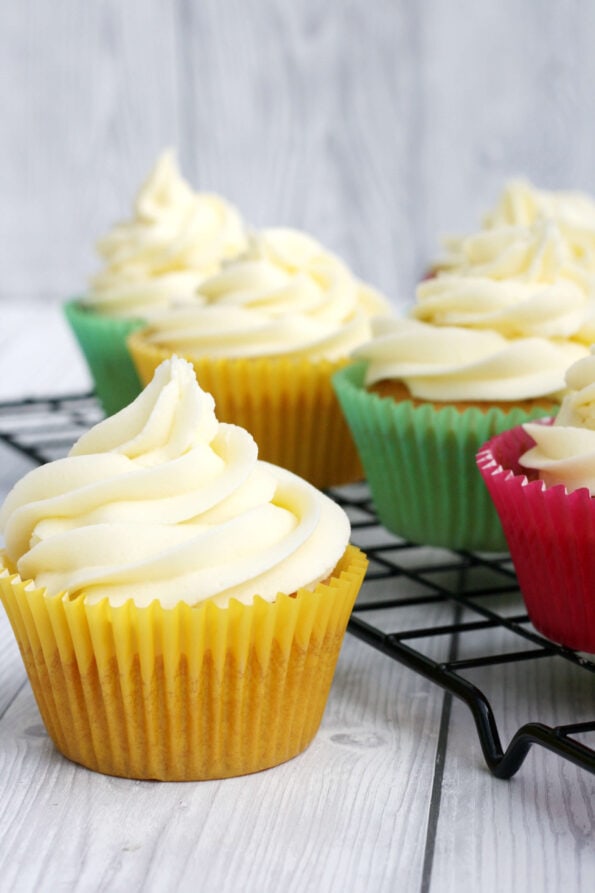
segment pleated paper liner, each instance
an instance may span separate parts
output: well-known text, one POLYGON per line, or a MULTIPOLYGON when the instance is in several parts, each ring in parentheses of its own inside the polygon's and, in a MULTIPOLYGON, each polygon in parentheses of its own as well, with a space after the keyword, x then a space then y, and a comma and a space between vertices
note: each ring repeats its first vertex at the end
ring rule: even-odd
POLYGON ((320 724, 351 609, 365 575, 368 560, 356 547, 349 546, 328 581, 293 595, 280 594, 272 604, 257 597, 251 606, 234 601, 225 610, 209 603, 165 609, 157 602, 140 609, 131 601, 120 607, 111 607, 106 599, 95 605, 87 605, 83 597, 52 596, 10 573, 5 556, 0 566, 0 596, 14 630, 43 721, 57 749, 73 761, 105 774, 141 779, 194 780, 229 777, 255 772, 287 761, 307 748, 320 724))
POLYGON ((595 653, 595 501, 586 488, 569 494, 562 485, 546 488, 533 471, 524 470, 519 464, 519 457, 535 443, 521 427, 493 437, 478 453, 477 463, 500 517, 505 532, 521 590, 531 620, 538 631, 554 641, 573 649, 595 653))
POLYGON ((430 403, 415 407, 409 400, 399 402, 367 391, 364 385, 365 364, 357 362, 333 375, 333 384, 355 440, 380 520, 391 531, 415 543, 458 549, 485 551, 506 551, 507 544, 498 516, 476 466, 475 455, 480 446, 494 433, 545 414, 545 410, 512 408, 508 413, 494 407, 484 411, 475 407, 462 411, 450 406, 437 409, 430 403))
POLYGON ((146 324, 143 320, 119 318, 103 315, 86 307, 79 300, 71 300, 64 305, 64 313, 82 351, 94 382, 96 392, 106 415, 112 415, 130 403, 141 391, 140 381, 126 344, 126 339, 129 334, 146 324))
MULTIPOLYGON (((288 469, 321 488, 359 481, 363 474, 356 448, 337 401, 331 383, 331 375, 347 361, 312 361, 301 359, 272 358, 231 359, 187 358, 194 366, 199 386, 214 396, 218 421, 239 425, 251 432, 259 448, 259 458, 288 469)), ((150 345, 139 331, 128 338, 128 345, 141 379, 145 385, 151 380, 158 365, 173 354, 169 349, 150 345)))

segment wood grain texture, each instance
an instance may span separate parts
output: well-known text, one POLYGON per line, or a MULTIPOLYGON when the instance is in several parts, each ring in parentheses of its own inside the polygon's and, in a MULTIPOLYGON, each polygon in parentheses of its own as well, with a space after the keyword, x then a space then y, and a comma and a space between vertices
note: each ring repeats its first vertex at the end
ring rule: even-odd
POLYGON ((187 3, 189 47, 187 51, 186 108, 191 110, 197 181, 212 183, 235 198, 249 220, 258 225, 285 224, 304 228, 341 253, 360 274, 388 290, 394 299, 398 259, 408 266, 399 273, 411 278, 414 238, 406 184, 410 182, 413 157, 410 141, 416 110, 411 87, 415 80, 415 50, 409 15, 389 0, 375 3, 373 10, 361 2, 303 0, 297 4, 218 2, 204 4, 187 3))
MULTIPOLYGON (((456 702, 452 713, 430 890, 479 889, 483 891, 520 890, 537 887, 547 893, 563 890, 579 891, 589 887, 595 870, 595 777, 534 745, 520 773, 509 782, 496 782, 485 769, 468 709, 456 702)), ((469 672, 467 677, 489 695, 506 746, 517 728, 531 719, 552 725, 593 719, 593 677, 557 658, 498 666, 469 672)), ((508 652, 511 648, 511 637, 502 630, 473 636, 474 648, 478 653, 508 652)), ((595 737, 592 733, 584 739, 592 748, 595 737)))
POLYGON ((506 177, 525 176, 544 188, 580 188, 595 193, 595 176, 590 159, 594 149, 595 131, 584 124, 595 112, 593 58, 587 48, 595 33, 595 8, 589 3, 560 4, 552 0, 520 4, 512 0, 487 5, 461 0, 456 3, 424 2, 422 22, 422 137, 419 144, 424 206, 418 235, 425 249, 444 233, 471 230, 496 198, 506 177))
POLYGON ((123 4, 110 0, 82 4, 68 0, 49 5, 40 0, 25 0, 17 5, 2 4, 0 36, 0 103, 4 114, 0 177, 3 211, 0 234, 3 297, 63 299, 84 289, 88 274, 98 266, 92 250, 95 240, 109 225, 129 212, 131 197, 163 145, 178 143, 178 128, 173 5, 155 0, 123 4))
POLYGON ((7 619, 3 611, 0 615, 0 725, 5 714, 18 694, 26 683, 26 676, 23 666, 19 667, 20 657, 17 644, 7 619))
POLYGON ((302 0, 289 4, 273 0, 132 0, 128 3, 26 0, 2 6, 0 36, 0 103, 3 110, 3 139, 0 145, 0 191, 4 213, 0 221, 0 298, 59 300, 84 289, 89 274, 97 267, 92 244, 114 221, 128 215, 134 193, 160 150, 169 144, 178 148, 183 169, 197 188, 216 190, 231 198, 253 225, 288 224, 307 229, 345 257, 359 274, 382 288, 397 305, 407 304, 424 265, 437 253, 440 234, 473 228, 508 176, 523 174, 545 187, 576 187, 594 192, 595 104, 592 44, 595 33, 595 8, 588 2, 497 3, 379 0, 371 6, 363 0, 302 0))
POLYGON ((118 890, 194 890, 200 878, 200 889, 229 891, 324 890, 393 890, 396 877, 409 889, 419 888, 428 794, 432 778, 440 693, 354 639, 346 639, 323 724, 310 749, 284 766, 246 778, 196 784, 141 783, 99 776, 65 761, 53 750, 44 732, 28 685, 0 721, 0 869, 6 889, 33 890, 118 890))
POLYGON ((2 357, 0 380, 0 400, 6 401, 25 396, 46 396, 56 394, 64 394, 91 390, 91 379, 84 360, 65 319, 59 304, 38 301, 16 302, 5 301, 1 308, 2 322, 0 329, 0 350, 2 357))

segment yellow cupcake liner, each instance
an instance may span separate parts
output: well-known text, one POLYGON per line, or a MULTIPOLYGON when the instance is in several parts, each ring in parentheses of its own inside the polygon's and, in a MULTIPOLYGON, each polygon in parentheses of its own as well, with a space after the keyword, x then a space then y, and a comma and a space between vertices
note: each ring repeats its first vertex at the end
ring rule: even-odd
POLYGON ((52 596, 12 573, 5 555, 0 552, 0 596, 12 626, 44 724, 57 749, 73 761, 104 774, 143 779, 196 780, 230 777, 255 772, 289 760, 307 748, 320 724, 348 620, 367 567, 366 555, 350 544, 329 580, 310 590, 301 589, 294 595, 279 594, 273 604, 256 597, 250 606, 232 600, 228 608, 218 608, 208 601, 192 607, 182 603, 168 610, 156 602, 142 609, 130 601, 120 607, 110 606, 107 599, 91 606, 84 597, 52 596))
MULTIPOLYGON (((363 479, 363 472, 355 445, 331 384, 331 376, 346 364, 348 360, 311 362, 305 359, 271 358, 229 359, 194 358, 186 356, 194 367, 199 385, 214 396, 218 420, 244 427, 252 434, 258 445, 260 458, 288 469, 321 488, 354 482, 363 479)), ((127 343, 141 380, 146 386, 161 362, 173 355, 171 350, 149 344, 140 331, 129 336, 127 343)))

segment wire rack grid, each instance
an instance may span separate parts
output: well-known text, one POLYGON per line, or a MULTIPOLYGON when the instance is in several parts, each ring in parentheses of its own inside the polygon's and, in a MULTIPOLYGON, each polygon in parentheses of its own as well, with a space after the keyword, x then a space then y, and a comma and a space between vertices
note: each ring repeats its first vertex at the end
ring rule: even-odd
MULTIPOLYGON (((517 772, 534 743, 595 774, 595 751, 592 747, 595 723, 589 716, 575 721, 558 723, 531 720, 523 723, 512 733, 507 748, 503 748, 495 711, 484 689, 468 678, 470 672, 490 668, 519 667, 530 661, 555 661, 579 674, 582 686, 587 692, 587 713, 591 703, 595 669, 595 660, 546 640, 534 630, 525 611, 509 556, 446 551, 416 546, 393 536, 380 525, 365 483, 329 491, 351 516, 354 542, 364 546, 371 565, 348 628, 354 636, 427 679, 467 705, 472 715, 483 755, 490 771, 498 778, 509 778, 517 772), (421 617, 432 606, 442 618, 438 623, 434 609, 428 622, 411 626, 406 617, 421 617), (434 643, 439 642, 444 655, 436 657, 434 643), (499 647, 504 635, 508 646, 499 647)), ((64 455, 77 437, 103 416, 93 394, 74 395, 0 403, 0 441, 38 465, 64 455)))

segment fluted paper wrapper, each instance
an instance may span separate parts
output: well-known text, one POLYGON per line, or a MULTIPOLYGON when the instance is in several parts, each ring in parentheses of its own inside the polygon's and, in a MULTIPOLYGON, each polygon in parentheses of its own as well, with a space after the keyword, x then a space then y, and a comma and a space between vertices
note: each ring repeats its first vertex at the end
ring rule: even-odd
POLYGON ((522 428, 516 428, 492 439, 478 452, 477 463, 500 517, 505 532, 521 590, 531 621, 543 635, 570 648, 595 654, 595 501, 586 488, 569 493, 563 485, 546 488, 535 472, 524 469, 519 465, 519 459, 535 442, 522 428))
MULTIPOLYGON (((200 387, 214 396, 218 421, 236 424, 249 430, 259 446, 259 458, 290 470, 319 488, 344 484, 360 480, 363 474, 356 448, 337 401, 331 383, 331 375, 347 361, 324 361, 313 362, 303 359, 265 358, 235 359, 187 358, 194 367, 200 387)), ((142 332, 133 334, 127 342, 142 381, 145 385, 151 380, 157 366, 171 355, 171 351, 152 345, 144 340, 142 332)))
POLYGON ((83 353, 93 380, 96 392, 106 415, 111 415, 123 408, 138 396, 141 390, 140 380, 126 344, 126 338, 132 332, 146 324, 142 319, 118 318, 102 314, 84 306, 80 301, 73 300, 64 304, 64 313, 83 353))
POLYGON ((367 391, 364 385, 365 364, 359 363, 347 367, 334 375, 333 384, 355 440, 380 520, 391 531, 415 543, 458 549, 484 551, 505 551, 507 545, 498 516, 476 466, 475 455, 479 447, 494 433, 543 415, 542 409, 530 412, 514 407, 507 413, 495 407, 484 412, 474 407, 460 411, 450 405, 436 409, 431 403, 415 407, 411 401, 398 401, 367 391))
POLYGON ((348 620, 367 567, 367 559, 356 547, 349 546, 330 579, 312 591, 302 589, 293 595, 280 594, 272 604, 256 597, 250 606, 234 601, 224 610, 208 602, 192 607, 182 603, 168 610, 157 602, 140 609, 131 601, 120 607, 111 607, 106 600, 90 606, 83 597, 51 596, 9 572, 4 559, 0 579, 0 595, 16 636, 42 718, 55 745, 69 759, 102 773, 139 779, 190 780, 221 778, 255 772, 288 760, 307 748, 320 724, 348 620))

